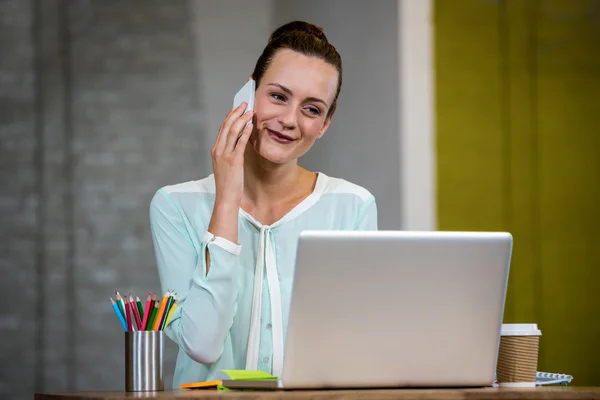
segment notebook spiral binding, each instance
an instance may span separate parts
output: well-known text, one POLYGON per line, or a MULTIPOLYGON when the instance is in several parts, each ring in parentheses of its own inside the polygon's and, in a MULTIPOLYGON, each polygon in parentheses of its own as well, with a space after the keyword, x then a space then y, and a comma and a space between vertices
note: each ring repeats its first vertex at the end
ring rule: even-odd
POLYGON ((562 384, 566 385, 572 381, 573 377, 569 375, 563 374, 554 373, 540 372, 536 372, 536 384, 539 385, 562 384))
MULTIPOLYGON (((569 375, 564 374, 541 372, 536 372, 536 386, 557 384, 566 385, 572 381, 573 377, 569 375)), ((499 387, 497 379, 494 379, 494 384, 493 382, 492 387, 499 387)))

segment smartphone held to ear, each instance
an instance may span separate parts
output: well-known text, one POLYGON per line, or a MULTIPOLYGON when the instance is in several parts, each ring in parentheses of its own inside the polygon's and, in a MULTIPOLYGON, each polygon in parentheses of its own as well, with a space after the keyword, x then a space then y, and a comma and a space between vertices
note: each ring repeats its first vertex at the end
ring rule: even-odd
MULTIPOLYGON (((254 106, 255 90, 255 81, 251 78, 236 94, 234 97, 233 108, 238 107, 242 102, 246 102, 247 106, 246 107, 245 112, 253 110, 254 106)), ((242 136, 244 130, 248 124, 246 124, 242 130, 238 133, 237 140, 242 136)))
POLYGON ((233 108, 238 107, 242 102, 246 102, 247 106, 245 111, 253 110, 254 105, 255 91, 255 81, 251 78, 237 93, 234 98, 233 104, 233 108))

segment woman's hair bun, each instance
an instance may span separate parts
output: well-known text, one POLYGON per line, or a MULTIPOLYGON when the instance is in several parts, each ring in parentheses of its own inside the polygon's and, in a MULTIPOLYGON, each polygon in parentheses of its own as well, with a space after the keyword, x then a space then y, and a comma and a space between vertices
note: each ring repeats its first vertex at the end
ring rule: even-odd
POLYGON ((300 32, 307 33, 314 36, 323 41, 328 42, 328 40, 326 36, 321 28, 313 24, 303 21, 292 21, 277 28, 271 35, 269 41, 273 41, 279 37, 293 32, 300 32))

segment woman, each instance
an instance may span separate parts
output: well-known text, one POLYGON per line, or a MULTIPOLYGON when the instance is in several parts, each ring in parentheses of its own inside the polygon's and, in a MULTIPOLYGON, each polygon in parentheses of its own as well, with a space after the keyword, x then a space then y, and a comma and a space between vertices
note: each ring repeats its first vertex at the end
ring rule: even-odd
POLYGON ((177 389, 181 383, 213 379, 221 369, 261 369, 277 376, 281 374, 297 240, 302 230, 358 230, 377 229, 377 211, 374 197, 365 189, 343 180, 308 171, 298 166, 298 161, 326 131, 331 122, 342 83, 341 58, 319 27, 297 20, 274 31, 252 74, 256 87, 254 112, 245 112, 245 103, 230 111, 221 126, 211 152, 214 173, 205 179, 164 187, 155 194, 150 207, 151 226, 161 285, 165 289, 175 290, 181 300, 165 332, 180 346, 173 384, 177 389))

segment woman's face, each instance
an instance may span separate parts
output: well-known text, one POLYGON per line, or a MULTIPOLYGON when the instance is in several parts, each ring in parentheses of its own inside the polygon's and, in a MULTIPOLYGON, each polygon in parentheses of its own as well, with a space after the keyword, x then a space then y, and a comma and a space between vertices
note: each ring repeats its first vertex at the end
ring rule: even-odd
POLYGON ((261 79, 260 85, 256 90, 254 110, 255 114, 254 132, 250 142, 257 153, 264 158, 276 164, 283 164, 299 158, 309 150, 317 139, 323 135, 329 126, 331 119, 326 116, 334 98, 337 88, 338 73, 335 67, 318 58, 305 56, 288 49, 284 49, 277 52, 261 79))

